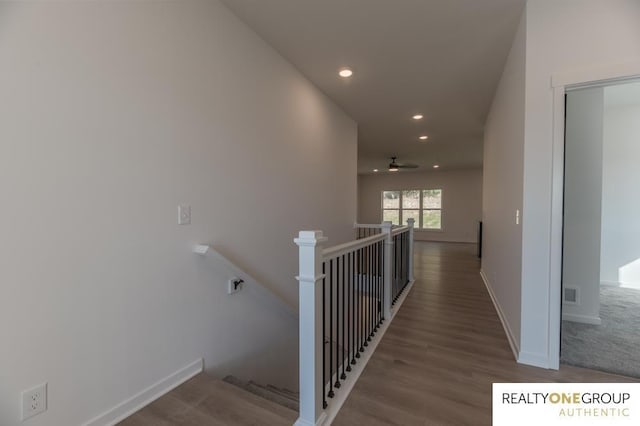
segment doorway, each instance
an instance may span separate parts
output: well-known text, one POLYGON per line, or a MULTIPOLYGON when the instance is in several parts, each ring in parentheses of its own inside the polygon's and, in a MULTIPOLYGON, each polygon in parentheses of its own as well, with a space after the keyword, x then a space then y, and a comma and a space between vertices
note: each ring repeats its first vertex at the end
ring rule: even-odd
POLYGON ((636 80, 577 89, 567 91, 565 108, 564 205, 562 244, 562 317, 560 362, 635 377, 640 377, 640 215, 640 168, 636 161, 640 156, 640 80, 636 80))

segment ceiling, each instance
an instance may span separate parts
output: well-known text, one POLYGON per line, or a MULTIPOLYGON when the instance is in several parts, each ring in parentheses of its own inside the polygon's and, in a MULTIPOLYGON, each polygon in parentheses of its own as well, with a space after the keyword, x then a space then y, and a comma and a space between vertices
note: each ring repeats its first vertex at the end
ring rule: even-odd
POLYGON ((222 0, 230 9, 295 66, 358 123, 359 133, 358 173, 371 173, 374 167, 384 172, 392 155, 398 156, 398 161, 419 164, 418 170, 430 170, 435 163, 441 164, 441 170, 482 166, 483 126, 526 0, 222 0), (343 67, 352 67, 354 74, 350 79, 341 79, 336 73, 343 67), (424 119, 417 121, 410 118, 417 113, 423 113, 424 119), (421 134, 429 135, 427 141, 417 140, 421 134))

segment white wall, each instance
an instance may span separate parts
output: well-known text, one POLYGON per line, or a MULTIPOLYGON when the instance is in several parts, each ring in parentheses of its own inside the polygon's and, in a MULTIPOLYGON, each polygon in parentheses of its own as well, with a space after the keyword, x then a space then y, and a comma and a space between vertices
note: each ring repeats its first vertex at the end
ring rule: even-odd
POLYGON ((358 182, 359 203, 358 214, 358 223, 380 223, 382 219, 381 206, 381 191, 390 190, 419 189, 443 189, 442 210, 443 231, 436 231, 416 230, 415 235, 416 240, 462 242, 477 242, 478 222, 481 216, 482 184, 482 169, 468 169, 462 170, 423 172, 414 172, 386 173, 367 175, 359 175, 358 182))
POLYGON ((18 425, 20 391, 44 381, 49 383, 49 411, 29 421, 31 425, 64 426, 81 424, 202 356, 207 370, 217 374, 244 372, 259 380, 296 382, 297 323, 279 304, 248 291, 227 297, 224 288, 229 272, 189 252, 193 243, 210 243, 252 273, 293 307, 297 304, 297 248, 292 240, 301 228, 323 229, 333 245, 351 237, 356 211, 356 124, 217 1, 119 2, 0 2, 0 236, 0 343, 0 425, 18 425), (176 226, 178 203, 192 204, 192 226, 176 226))
POLYGON ((521 254, 522 250, 521 227, 516 221, 516 210, 522 210, 522 185, 523 163, 524 124, 526 16, 523 14, 485 125, 484 146, 483 214, 483 238, 482 271, 495 299, 513 345, 518 350, 520 338, 521 292, 521 254))
POLYGON ((562 319, 593 324, 600 324, 600 262, 602 198, 603 145, 604 88, 598 87, 573 91, 567 94, 566 111, 565 172, 564 195, 563 266, 562 284, 564 288, 574 288, 578 293, 577 303, 563 303, 562 319))
POLYGON ((640 169, 637 165, 637 160, 640 156, 640 89, 640 83, 633 83, 635 96, 630 103, 621 102, 621 98, 629 96, 630 88, 628 84, 605 88, 603 173, 602 236, 601 259, 601 279, 603 283, 640 288, 640 221, 637 216, 640 209, 640 199, 637 195, 640 178, 640 169))
POLYGON ((543 366, 548 365, 549 355, 549 330, 550 234, 551 202, 553 102, 550 81, 552 74, 564 72, 596 69, 611 65, 640 62, 640 2, 633 0, 537 0, 527 2, 526 80, 523 202, 522 301, 522 325, 521 348, 526 362, 543 366))

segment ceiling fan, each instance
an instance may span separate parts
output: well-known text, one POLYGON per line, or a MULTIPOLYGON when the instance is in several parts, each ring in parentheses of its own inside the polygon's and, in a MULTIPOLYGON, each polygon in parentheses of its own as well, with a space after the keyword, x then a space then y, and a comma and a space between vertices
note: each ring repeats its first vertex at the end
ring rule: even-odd
POLYGON ((399 170, 400 169, 409 169, 416 168, 419 166, 418 165, 406 163, 406 164, 396 162, 397 157, 394 156, 390 158, 392 160, 388 167, 390 167, 387 169, 391 172, 394 172, 399 170))

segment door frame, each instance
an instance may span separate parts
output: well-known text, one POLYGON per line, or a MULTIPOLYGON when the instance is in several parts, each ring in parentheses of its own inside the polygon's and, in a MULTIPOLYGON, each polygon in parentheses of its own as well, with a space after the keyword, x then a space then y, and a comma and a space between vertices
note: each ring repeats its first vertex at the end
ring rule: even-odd
POLYGON ((550 234, 550 245, 549 307, 548 354, 549 368, 558 370, 560 364, 562 287, 563 211, 564 189, 564 158, 565 136, 565 95, 572 90, 612 84, 640 78, 640 63, 630 63, 577 71, 560 73, 552 75, 551 82, 553 94, 552 170, 551 211, 550 234))

